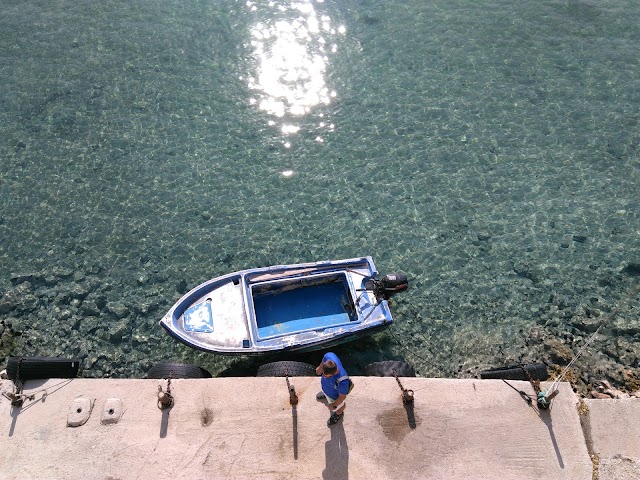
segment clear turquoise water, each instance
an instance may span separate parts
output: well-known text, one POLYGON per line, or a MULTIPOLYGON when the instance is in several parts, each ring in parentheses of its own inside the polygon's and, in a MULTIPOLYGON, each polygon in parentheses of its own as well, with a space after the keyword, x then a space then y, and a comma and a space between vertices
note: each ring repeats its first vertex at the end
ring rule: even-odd
MULTIPOLYGON (((636 2, 381 1, 269 2, 52 1, 4 1, 0 18, 0 289, 12 291, 11 275, 38 272, 50 281, 31 284, 32 307, 0 314, 22 336, 2 339, 9 354, 81 355, 88 375, 141 375, 156 361, 167 358, 198 363, 216 373, 247 361, 193 352, 169 339, 156 323, 184 289, 219 274, 249 267, 371 255, 382 272, 401 270, 410 275, 412 289, 395 300, 396 323, 390 332, 340 349, 356 370, 371 359, 406 358, 424 375, 463 375, 476 368, 545 354, 529 340, 532 327, 575 348, 586 309, 608 312, 639 279, 623 270, 628 264, 640 262, 640 125, 640 5, 636 2), (79 286, 87 292, 74 302, 64 293, 79 286), (124 316, 114 313, 118 304, 127 310, 124 316)), ((632 298, 616 321, 636 326, 638 303, 632 298)), ((601 342, 614 342, 614 331, 607 331, 601 342)))

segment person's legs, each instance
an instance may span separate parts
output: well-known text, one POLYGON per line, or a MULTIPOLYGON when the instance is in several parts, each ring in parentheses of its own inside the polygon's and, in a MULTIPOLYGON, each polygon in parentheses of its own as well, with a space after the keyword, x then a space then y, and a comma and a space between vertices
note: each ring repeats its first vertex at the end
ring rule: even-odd
MULTIPOLYGON (((346 400, 344 400, 338 405, 336 405, 337 408, 332 412, 328 421, 326 425, 330 426, 336 423, 342 419, 344 411, 346 408, 346 400)), ((335 402, 335 400, 329 400, 329 404, 335 402)))
POLYGON ((346 407, 346 400, 344 400, 338 405, 336 405, 337 408, 332 412, 339 415, 340 415, 343 413, 346 407))

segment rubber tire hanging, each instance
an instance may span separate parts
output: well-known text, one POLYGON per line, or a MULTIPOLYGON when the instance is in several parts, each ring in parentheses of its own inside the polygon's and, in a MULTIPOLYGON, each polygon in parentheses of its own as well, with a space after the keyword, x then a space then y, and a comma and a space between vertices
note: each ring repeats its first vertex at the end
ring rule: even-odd
POLYGON ((268 363, 260 366, 257 371, 257 377, 282 377, 287 376, 291 377, 298 376, 315 376, 316 374, 314 366, 303 362, 289 361, 280 361, 276 362, 268 363))
POLYGON ((204 369, 198 366, 190 364, 170 363, 159 363, 152 367, 148 372, 146 378, 151 379, 166 379, 170 377, 176 379, 178 378, 185 379, 212 378, 211 373, 204 369))
POLYGON ((15 382, 19 373, 20 381, 36 379, 61 378, 76 378, 80 364, 79 360, 55 357, 20 357, 9 357, 6 367, 8 378, 15 382))
POLYGON ((480 379, 494 379, 519 380, 528 381, 529 379, 522 368, 525 368, 533 380, 544 381, 548 380, 548 373, 546 364, 538 363, 536 364, 527 364, 522 366, 518 365, 493 369, 480 372, 480 379))

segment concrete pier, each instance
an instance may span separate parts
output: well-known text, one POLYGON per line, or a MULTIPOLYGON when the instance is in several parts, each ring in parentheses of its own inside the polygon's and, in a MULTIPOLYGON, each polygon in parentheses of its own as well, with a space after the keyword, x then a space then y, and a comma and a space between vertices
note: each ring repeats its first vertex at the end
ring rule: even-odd
MULTIPOLYGON (((0 396, 0 476, 1 480, 54 479, 321 479, 540 479, 592 479, 593 467, 589 449, 600 451, 599 464, 606 466, 599 479, 640 478, 608 476, 623 471, 630 476, 636 474, 640 455, 640 400, 588 401, 588 442, 583 432, 577 398, 568 384, 562 383, 550 410, 540 411, 502 381, 402 378, 403 386, 416 392, 413 406, 403 405, 400 388, 394 378, 353 377, 355 385, 343 421, 330 428, 326 425, 329 410, 314 397, 319 389, 319 378, 295 377, 290 379, 300 402, 292 408, 285 378, 254 378, 172 379, 173 408, 158 409, 158 387, 166 391, 168 381, 132 379, 89 379, 26 381, 25 392, 35 395, 20 408, 12 407, 8 399, 0 396)), ((509 381, 517 389, 534 394, 528 382, 509 381)), ((3 379, 0 388, 6 392, 12 390, 12 382, 3 379)))

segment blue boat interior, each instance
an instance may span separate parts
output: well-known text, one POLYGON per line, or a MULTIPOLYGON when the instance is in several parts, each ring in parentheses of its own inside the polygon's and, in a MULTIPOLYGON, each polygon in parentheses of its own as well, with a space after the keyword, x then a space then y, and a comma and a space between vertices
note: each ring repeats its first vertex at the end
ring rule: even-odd
POLYGON ((258 337, 262 339, 309 330, 317 330, 349 323, 357 320, 355 309, 348 282, 344 273, 335 273, 312 278, 289 279, 285 281, 265 283, 252 286, 252 296, 258 333, 258 337))

